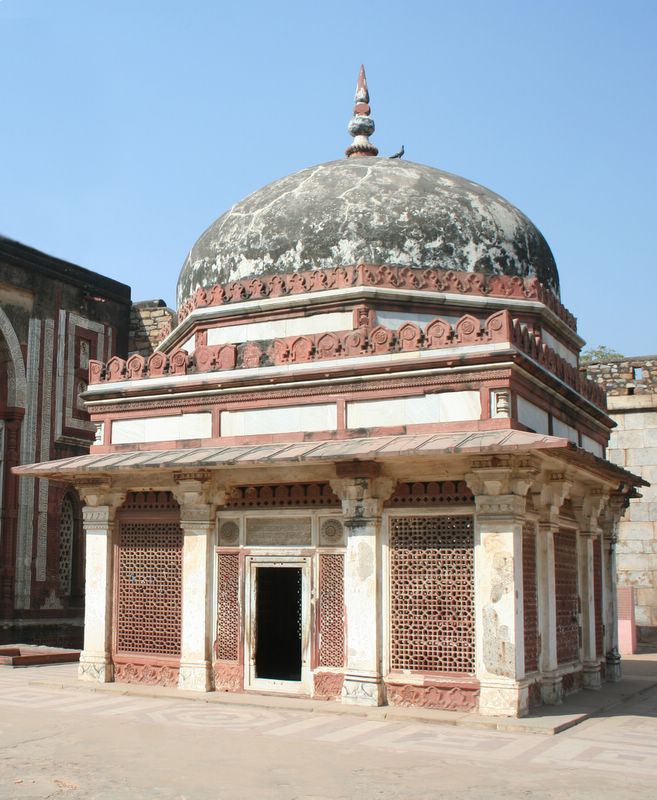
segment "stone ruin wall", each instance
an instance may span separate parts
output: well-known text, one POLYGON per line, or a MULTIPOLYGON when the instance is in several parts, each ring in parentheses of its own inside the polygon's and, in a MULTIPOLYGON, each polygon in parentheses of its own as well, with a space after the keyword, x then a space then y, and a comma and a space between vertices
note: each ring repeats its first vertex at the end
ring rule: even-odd
POLYGON ((608 396, 630 395, 641 395, 657 393, 657 356, 652 356, 632 358, 620 358, 603 362, 592 363, 586 366, 586 374, 589 379, 604 386, 608 396))
POLYGON ((610 414, 618 426, 611 433, 607 457, 612 461, 649 481, 652 486, 640 488, 641 498, 633 499, 619 527, 619 540, 617 546, 617 569, 619 586, 634 588, 636 622, 639 641, 657 641, 657 355, 632 358, 621 358, 588 365, 585 369, 588 378, 605 386, 610 414))
POLYGON ((166 306, 165 300, 140 301, 132 305, 131 313, 128 355, 137 354, 147 357, 152 354, 156 347, 162 340, 176 325, 176 315, 174 311, 166 306))

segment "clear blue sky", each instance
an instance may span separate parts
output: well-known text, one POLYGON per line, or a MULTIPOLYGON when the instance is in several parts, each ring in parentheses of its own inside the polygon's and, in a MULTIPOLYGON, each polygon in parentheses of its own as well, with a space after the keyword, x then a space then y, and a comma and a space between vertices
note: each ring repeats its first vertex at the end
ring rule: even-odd
POLYGON ((274 179, 308 165, 341 157, 350 140, 346 132, 359 64, 365 62, 377 130, 373 139, 385 155, 405 145, 408 158, 466 176, 507 197, 537 224, 552 247, 560 271, 564 304, 578 316, 580 333, 593 345, 603 343, 627 354, 657 354, 656 298, 657 244, 657 3, 652 0, 434 0, 430 2, 232 2, 213 0, 0 0, 0 233, 132 285, 134 300, 161 297, 173 305, 176 279, 187 251, 208 224, 237 200, 274 179))

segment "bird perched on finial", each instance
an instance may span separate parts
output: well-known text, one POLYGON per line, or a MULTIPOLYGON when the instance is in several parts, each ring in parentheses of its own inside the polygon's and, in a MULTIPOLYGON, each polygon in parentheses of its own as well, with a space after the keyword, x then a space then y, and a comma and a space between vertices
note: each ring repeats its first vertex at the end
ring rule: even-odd
POLYGON ((400 150, 388 158, 393 159, 402 158, 405 152, 404 147, 404 145, 402 145, 400 150))

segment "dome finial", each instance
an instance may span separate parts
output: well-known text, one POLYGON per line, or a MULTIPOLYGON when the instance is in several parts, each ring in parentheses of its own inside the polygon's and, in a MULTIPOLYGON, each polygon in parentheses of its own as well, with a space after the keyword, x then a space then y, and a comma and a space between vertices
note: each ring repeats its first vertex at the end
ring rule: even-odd
POLYGON ((369 141, 369 137, 374 133, 375 127, 374 122, 370 115, 369 95, 364 66, 361 64, 356 90, 355 99, 354 114, 348 125, 348 132, 355 139, 345 152, 347 157, 358 156, 378 156, 378 148, 369 141))

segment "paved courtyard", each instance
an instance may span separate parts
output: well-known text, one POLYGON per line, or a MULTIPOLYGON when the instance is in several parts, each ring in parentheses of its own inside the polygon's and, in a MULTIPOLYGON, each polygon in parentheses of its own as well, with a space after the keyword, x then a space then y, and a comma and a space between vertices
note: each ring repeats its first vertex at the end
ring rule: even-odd
MULTIPOLYGON (((0 798, 103 798, 158 798, 230 800, 244 798, 287 800, 400 799, 525 798, 547 800, 562 798, 657 798, 657 688, 647 689, 625 704, 555 736, 460 727, 409 720, 369 719, 352 715, 199 702, 169 697, 148 697, 56 687, 75 674, 75 664, 0 671, 0 798)), ((657 667, 655 660, 643 665, 644 672, 657 667)))

